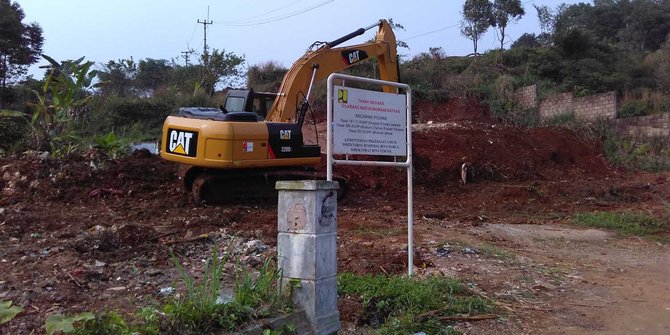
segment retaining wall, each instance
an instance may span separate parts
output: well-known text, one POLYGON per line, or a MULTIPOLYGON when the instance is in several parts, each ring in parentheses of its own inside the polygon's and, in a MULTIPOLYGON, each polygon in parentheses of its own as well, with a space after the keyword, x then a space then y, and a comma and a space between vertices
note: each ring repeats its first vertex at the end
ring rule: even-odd
POLYGON ((566 114, 574 112, 574 98, 572 93, 558 93, 550 96, 543 100, 540 104, 539 112, 540 120, 543 121, 549 120, 553 118, 562 114, 566 114))
POLYGON ((601 119, 612 120, 617 118, 617 96, 616 92, 607 92, 609 93, 598 94, 585 97, 575 98, 573 101, 573 108, 576 120, 588 122, 601 119))
POLYGON ((616 119, 615 123, 617 130, 623 136, 636 138, 651 137, 656 137, 665 138, 665 140, 670 142, 670 113, 662 113, 664 114, 659 114, 637 117, 633 117, 620 119, 616 119))
POLYGON ((601 119, 605 119, 609 120, 616 119, 617 111, 617 99, 616 92, 607 92, 609 93, 598 94, 585 97, 575 98, 572 93, 561 93, 550 96, 541 102, 539 112, 540 120, 546 121, 563 114, 574 113, 576 119, 585 122, 589 122, 601 119))
POLYGON ((519 106, 525 109, 528 109, 537 107, 537 89, 536 85, 531 85, 529 86, 523 87, 516 90, 514 94, 514 97, 519 106))

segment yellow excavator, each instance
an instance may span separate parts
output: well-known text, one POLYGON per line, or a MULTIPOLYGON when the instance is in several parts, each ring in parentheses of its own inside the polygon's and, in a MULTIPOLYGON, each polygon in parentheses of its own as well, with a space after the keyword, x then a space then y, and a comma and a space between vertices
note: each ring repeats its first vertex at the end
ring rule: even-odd
MULTIPOLYGON (((387 20, 382 20, 366 28, 361 28, 331 42, 317 42, 299 59, 294 63, 285 76, 277 93, 257 92, 251 90, 229 90, 224 105, 219 108, 181 107, 176 115, 167 117, 162 128, 161 157, 166 160, 181 163, 180 172, 186 190, 191 192, 195 201, 217 202, 229 199, 263 197, 274 193, 274 181, 290 179, 314 179, 316 175, 305 168, 320 163, 321 151, 319 145, 308 145, 303 142, 302 128, 309 105, 310 94, 315 83, 338 71, 342 70, 360 62, 376 58, 381 80, 397 82, 399 77, 395 36, 387 20), (375 39, 365 43, 342 47, 337 46, 376 27, 378 28, 375 39)), ((395 92, 393 87, 383 87, 386 92, 395 92)))

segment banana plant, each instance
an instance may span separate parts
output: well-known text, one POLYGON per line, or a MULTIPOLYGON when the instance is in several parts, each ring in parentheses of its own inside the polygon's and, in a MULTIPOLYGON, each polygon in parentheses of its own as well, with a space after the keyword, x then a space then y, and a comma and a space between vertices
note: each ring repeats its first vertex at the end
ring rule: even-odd
POLYGON ((88 94, 87 90, 93 87, 93 80, 97 75, 97 71, 90 68, 95 64, 91 61, 84 61, 84 56, 78 59, 59 62, 46 55, 42 55, 50 64, 45 82, 40 92, 33 91, 37 98, 37 102, 32 117, 32 123, 35 128, 33 135, 34 144, 40 149, 47 150, 53 150, 55 146, 66 144, 76 138, 72 130, 73 122, 73 116, 78 109, 83 108, 92 96, 88 94))

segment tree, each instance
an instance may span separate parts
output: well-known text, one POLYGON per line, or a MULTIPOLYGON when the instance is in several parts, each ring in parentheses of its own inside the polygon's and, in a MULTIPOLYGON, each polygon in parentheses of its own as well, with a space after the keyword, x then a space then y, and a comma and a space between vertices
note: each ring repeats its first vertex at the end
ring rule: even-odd
POLYGON ((241 66, 244 62, 244 56, 238 56, 231 52, 226 53, 225 50, 221 50, 213 49, 212 54, 204 53, 202 57, 203 71, 201 86, 207 94, 212 95, 214 92, 216 86, 222 79, 226 78, 228 81, 226 84, 234 83, 241 78, 242 74, 241 66))
POLYGON ((533 5, 537 12, 537 14, 540 25, 541 32, 544 34, 549 34, 553 33, 553 29, 555 20, 555 16, 549 7, 545 5, 540 6, 536 5, 533 5))
POLYGON ((477 48, 478 42, 481 37, 495 22, 492 5, 488 0, 466 0, 463 7, 463 19, 461 22, 461 34, 473 41, 474 54, 477 55, 477 48))
POLYGON ((98 73, 100 81, 101 94, 105 95, 114 94, 120 97, 127 97, 135 93, 135 80, 138 72, 137 65, 132 58, 128 59, 111 60, 103 66, 103 70, 98 73))
POLYGON ((22 22, 25 17, 25 15, 19 4, 15 2, 11 4, 10 0, 0 0, 0 108, 4 106, 7 94, 8 87, 12 79, 25 74, 29 65, 34 64, 39 58, 43 42, 42 31, 41 27, 36 23, 26 24, 22 22))
POLYGON ((622 21, 622 28, 619 33, 622 41, 629 50, 640 51, 653 51, 657 50, 662 46, 670 32, 670 1, 643 1, 639 0, 632 2, 632 9, 628 11, 622 21))
POLYGON ((273 61, 269 61, 264 63, 251 66, 247 72, 247 87, 252 88, 256 91, 261 91, 274 92, 278 91, 281 83, 288 69, 273 61))
POLYGON ((148 58, 139 62, 139 70, 136 84, 139 90, 146 96, 150 96, 159 88, 168 85, 168 79, 173 68, 166 59, 154 59, 148 58))
POLYGON ((500 48, 500 62, 502 65, 503 59, 505 33, 507 25, 511 22, 518 21, 525 13, 525 12, 520 0, 495 0, 493 4, 493 16, 495 20, 495 26, 499 32, 500 48))

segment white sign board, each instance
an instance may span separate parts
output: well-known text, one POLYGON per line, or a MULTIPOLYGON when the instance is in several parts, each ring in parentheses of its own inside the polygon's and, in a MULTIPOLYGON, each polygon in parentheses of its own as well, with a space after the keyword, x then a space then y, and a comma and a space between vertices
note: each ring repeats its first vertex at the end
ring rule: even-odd
POLYGON ((407 156, 407 108, 406 95, 365 90, 335 85, 334 90, 337 94, 337 100, 333 102, 333 138, 335 154, 357 154, 391 156, 407 156))

